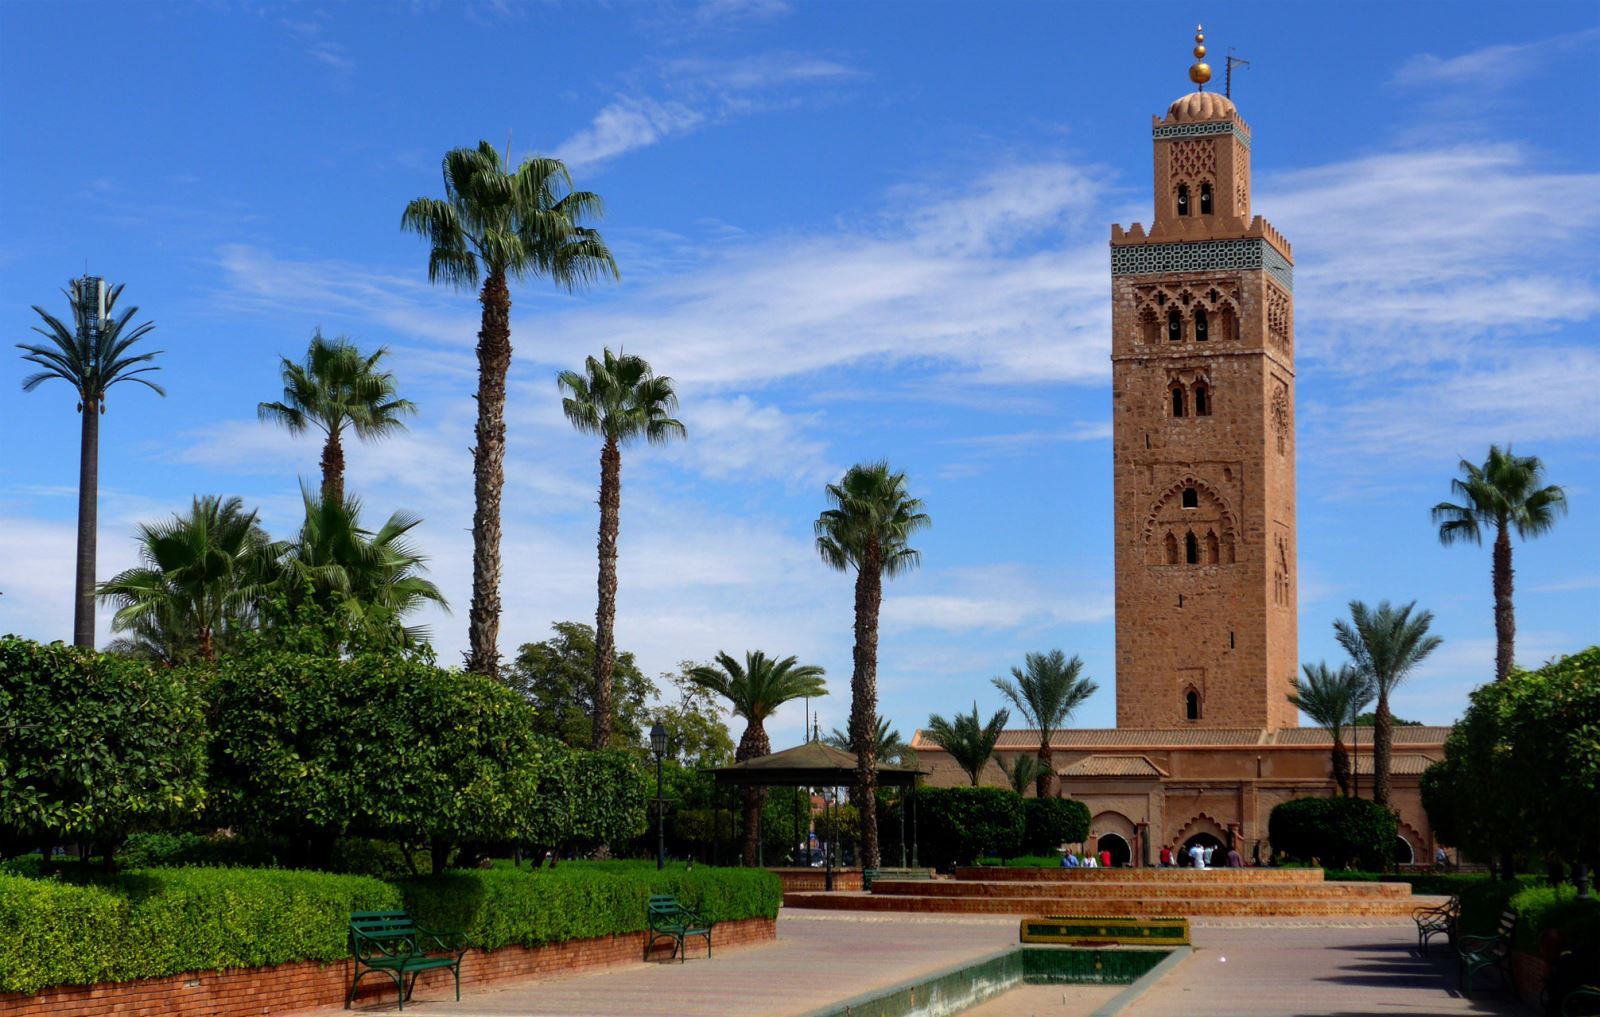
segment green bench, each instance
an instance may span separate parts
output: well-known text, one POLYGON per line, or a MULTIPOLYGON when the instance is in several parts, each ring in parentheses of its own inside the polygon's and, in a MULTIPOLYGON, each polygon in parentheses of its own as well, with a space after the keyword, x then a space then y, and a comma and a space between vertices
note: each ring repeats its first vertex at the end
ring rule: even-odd
POLYGON ((1457 948, 1459 960, 1459 982, 1464 994, 1470 996, 1473 979, 1477 972, 1491 967, 1499 971, 1505 984, 1514 994, 1515 989, 1511 968, 1511 944, 1517 918, 1515 912, 1505 911, 1500 917, 1496 933, 1492 935, 1463 935, 1458 937, 1457 948))
POLYGON ((933 878, 933 870, 928 868, 879 868, 863 870, 863 889, 870 891, 873 883, 878 880, 928 880, 933 878))
POLYGON ((459 934, 436 933, 418 926, 404 910, 352 913, 349 922, 349 944, 355 967, 355 974, 344 1007, 349 1010, 361 978, 367 973, 381 972, 394 980, 401 1011, 412 992, 418 975, 426 969, 448 968, 454 972, 457 1002, 460 998, 460 963, 466 949, 459 947, 459 934), (457 942, 447 943, 446 935, 457 942))
POLYGON ((695 911, 683 905, 673 895, 652 895, 647 906, 648 935, 643 954, 647 960, 654 941, 661 938, 673 940, 675 944, 674 951, 681 963, 685 958, 685 937, 701 936, 706 940, 707 957, 711 957, 711 938, 714 922, 706 921, 695 911))
POLYGON ((1600 986, 1583 986, 1570 993, 1562 1000, 1562 1017, 1589 1017, 1600 1013, 1600 986))
POLYGON ((1448 941, 1453 944, 1456 938, 1460 914, 1460 897, 1452 897, 1442 905, 1419 907, 1413 911, 1412 916, 1417 928, 1419 947, 1419 954, 1426 954, 1432 936, 1441 934, 1446 936, 1448 941))

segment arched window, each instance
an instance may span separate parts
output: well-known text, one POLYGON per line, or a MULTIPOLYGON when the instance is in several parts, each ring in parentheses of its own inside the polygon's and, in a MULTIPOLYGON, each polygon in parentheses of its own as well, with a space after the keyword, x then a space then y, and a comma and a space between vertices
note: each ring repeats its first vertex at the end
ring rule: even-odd
POLYGON ((1226 341, 1232 340, 1237 337, 1234 313, 1230 307, 1223 307, 1219 312, 1219 340, 1226 341))
POLYGON ((1208 322, 1207 313, 1204 308, 1197 308, 1194 313, 1194 328, 1195 340, 1198 342, 1204 342, 1208 340, 1208 322))
POLYGON ((1211 411, 1208 388, 1204 383, 1197 383, 1194 387, 1194 408, 1196 416, 1209 416, 1211 411))
POLYGON ((1187 487, 1183 489, 1181 496, 1181 507, 1185 509, 1198 508, 1198 493, 1196 488, 1191 487, 1187 487))
POLYGON ((1174 418, 1181 418, 1185 416, 1185 398, 1182 386, 1174 386, 1171 391, 1172 403, 1172 414, 1174 418))
POLYGON ((1165 537, 1165 560, 1167 565, 1174 565, 1178 564, 1179 557, 1178 552, 1178 545, 1175 536, 1169 531, 1165 537))
POLYGON ((1169 310, 1167 321, 1168 341, 1173 342, 1181 342, 1183 337, 1182 332, 1182 317, 1178 308, 1174 307, 1169 310))
POLYGON ((1206 182, 1202 182, 1200 186, 1200 213, 1203 215, 1210 215, 1213 211, 1213 197, 1211 185, 1206 182))
POLYGON ((1220 563, 1220 543, 1215 531, 1208 531, 1205 539, 1206 559, 1206 563, 1215 565, 1220 563))
POLYGON ((1199 564, 1199 544, 1196 535, 1191 531, 1186 534, 1185 541, 1185 557, 1186 563, 1191 565, 1199 564))
POLYGON ((1185 692, 1185 716, 1188 721, 1195 721, 1200 719, 1200 706, 1199 697, 1197 691, 1191 688, 1185 692))
POLYGON ((1159 339, 1159 323, 1154 311, 1146 308, 1141 319, 1141 324, 1143 340, 1148 343, 1156 343, 1159 339))
POLYGON ((1189 204, 1190 201, 1188 188, 1186 184, 1180 184, 1177 190, 1177 214, 1180 216, 1188 216, 1190 211, 1189 204))

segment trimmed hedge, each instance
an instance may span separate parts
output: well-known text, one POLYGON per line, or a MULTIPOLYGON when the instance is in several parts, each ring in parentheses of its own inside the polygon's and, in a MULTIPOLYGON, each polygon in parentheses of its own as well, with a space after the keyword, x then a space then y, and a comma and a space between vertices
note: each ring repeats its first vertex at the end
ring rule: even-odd
POLYGON ((979 857, 994 855, 1003 858, 1020 855, 1026 826, 1023 798, 1009 788, 987 787, 927 788, 918 792, 917 802, 920 818, 920 859, 924 864, 947 870, 956 864, 972 864, 979 857))
POLYGON ((651 894, 669 893, 714 921, 776 916, 782 897, 781 880, 767 870, 702 867, 691 871, 679 866, 658 873, 653 863, 626 863, 600 867, 577 863, 532 870, 504 869, 458 870, 401 883, 407 907, 422 925, 463 933, 466 944, 488 950, 511 944, 526 946, 645 930, 646 905, 651 894))
POLYGON ((1382 869, 1389 865, 1398 833, 1396 815, 1385 807, 1365 799, 1342 797, 1321 798, 1309 797, 1287 801, 1275 807, 1269 816, 1269 838, 1273 849, 1301 861, 1320 859, 1327 870, 1335 870, 1354 864, 1367 869, 1382 869))
POLYGON ((1539 936, 1551 928, 1561 933, 1563 949, 1600 950, 1600 899, 1577 900, 1575 888, 1569 884, 1550 887, 1538 876, 1521 876, 1512 882, 1481 878, 1477 884, 1461 891, 1461 931, 1467 934, 1493 934, 1502 911, 1510 910, 1518 915, 1518 921, 1513 936, 1513 947, 1524 952, 1537 955, 1539 936))
POLYGON ((305 960, 334 961, 347 955, 346 934, 349 912, 398 907, 402 901, 398 888, 371 878, 285 870, 197 868, 136 870, 82 884, 0 875, 0 991, 35 992, 50 985, 95 983, 157 977, 195 970, 259 966, 305 960))
POLYGON ((1045 855, 1059 850, 1063 844, 1083 842, 1088 835, 1091 821, 1089 810, 1082 802, 1071 799, 1052 797, 1038 798, 1024 798, 1025 824, 1023 850, 1036 855, 1045 855))

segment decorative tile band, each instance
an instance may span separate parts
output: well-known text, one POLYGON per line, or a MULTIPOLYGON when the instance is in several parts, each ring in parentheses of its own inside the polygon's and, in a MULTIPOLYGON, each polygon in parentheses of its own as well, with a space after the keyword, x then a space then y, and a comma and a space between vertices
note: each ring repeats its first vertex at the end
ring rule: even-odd
POLYGON ((1111 248, 1112 276, 1160 274, 1184 272, 1239 270, 1264 270, 1289 292, 1293 292, 1293 267, 1265 238, 1241 238, 1243 239, 1120 246, 1111 248))
POLYGON ((1187 123, 1154 127, 1152 134, 1154 140, 1164 140, 1228 134, 1232 134, 1248 151, 1251 147, 1251 137, 1236 124, 1230 121, 1217 121, 1215 122, 1187 123))

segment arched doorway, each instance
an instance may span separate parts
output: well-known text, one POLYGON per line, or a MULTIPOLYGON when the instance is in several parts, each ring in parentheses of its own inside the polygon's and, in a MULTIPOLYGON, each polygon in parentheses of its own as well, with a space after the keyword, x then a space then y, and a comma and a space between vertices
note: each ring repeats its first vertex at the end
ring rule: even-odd
POLYGON ((1115 833, 1107 833, 1098 838, 1096 844, 1096 852, 1110 852, 1110 864, 1114 867, 1124 867, 1130 865, 1132 858, 1132 849, 1128 841, 1120 835, 1115 833))
POLYGON ((1193 846, 1197 845, 1204 849, 1209 847, 1212 851, 1212 867, 1217 867, 1225 864, 1227 847, 1219 838, 1208 832, 1201 832, 1192 836, 1180 846, 1178 864, 1184 866, 1189 866, 1193 863, 1189 852, 1193 846))
POLYGON ((1409 840, 1405 836, 1397 835, 1394 848, 1394 859, 1397 864, 1412 864, 1415 860, 1415 852, 1409 840))

